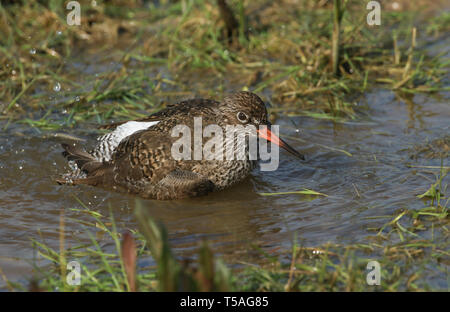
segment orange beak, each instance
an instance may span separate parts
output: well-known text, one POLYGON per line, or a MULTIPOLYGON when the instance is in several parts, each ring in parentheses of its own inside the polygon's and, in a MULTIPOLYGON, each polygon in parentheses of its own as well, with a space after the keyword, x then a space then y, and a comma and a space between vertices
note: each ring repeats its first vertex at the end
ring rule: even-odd
POLYGON ((257 130, 258 134, 258 136, 271 142, 279 146, 294 155, 303 160, 305 159, 305 156, 297 151, 280 138, 278 137, 270 131, 269 126, 265 127, 267 128, 257 130))

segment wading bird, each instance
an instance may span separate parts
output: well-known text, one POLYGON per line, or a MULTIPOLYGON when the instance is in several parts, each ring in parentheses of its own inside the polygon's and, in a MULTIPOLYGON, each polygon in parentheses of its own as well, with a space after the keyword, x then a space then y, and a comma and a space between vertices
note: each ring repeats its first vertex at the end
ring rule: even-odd
MULTIPOLYGON (((57 179, 57 183, 76 185, 83 184, 104 187, 139 195, 145 198, 164 200, 200 196, 216 190, 224 189, 243 180, 257 164, 257 160, 246 157, 242 159, 206 159, 194 160, 173 158, 172 147, 178 138, 171 135, 172 129, 178 125, 185 125, 194 131, 194 117, 201 117, 203 126, 216 125, 223 127, 234 125, 255 125, 257 138, 270 141, 302 159, 303 155, 296 151, 285 142, 271 132, 265 104, 256 94, 249 92, 238 92, 224 98, 221 102, 208 99, 193 99, 184 101, 141 119, 102 126, 99 128, 111 130, 111 132, 99 137, 97 144, 91 152, 77 146, 62 143, 64 150, 63 155, 68 159, 73 171, 57 179)), ((246 156, 249 152, 248 140, 241 140, 246 156)), ((203 138, 203 142, 209 138, 203 138)), ((219 152, 225 151, 219 148, 219 152)))

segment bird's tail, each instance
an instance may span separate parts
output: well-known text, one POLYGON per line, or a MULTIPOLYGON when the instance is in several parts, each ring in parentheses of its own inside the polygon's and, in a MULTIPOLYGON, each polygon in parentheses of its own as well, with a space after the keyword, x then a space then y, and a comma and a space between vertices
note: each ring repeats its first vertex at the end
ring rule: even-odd
POLYGON ((66 184, 77 185, 82 184, 95 185, 93 186, 104 184, 106 174, 111 167, 108 163, 100 161, 80 147, 75 146, 63 143, 62 146, 64 150, 62 154, 70 163, 75 164, 74 171, 55 179, 56 182, 60 184, 66 184))

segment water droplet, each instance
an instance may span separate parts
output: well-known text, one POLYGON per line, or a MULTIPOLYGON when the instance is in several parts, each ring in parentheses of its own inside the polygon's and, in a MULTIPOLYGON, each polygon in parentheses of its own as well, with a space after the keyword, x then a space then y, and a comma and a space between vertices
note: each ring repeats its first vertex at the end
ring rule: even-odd
POLYGON ((19 166, 19 170, 22 170, 23 168, 23 166, 19 166))
POLYGON ((61 86, 59 82, 58 82, 54 85, 53 89, 55 92, 59 92, 61 90, 61 86))
POLYGON ((60 31, 59 29, 56 33, 57 35, 61 35, 62 33, 61 29, 60 31))
POLYGON ((32 54, 32 55, 36 54, 36 50, 37 49, 34 48, 30 49, 30 54, 32 54))

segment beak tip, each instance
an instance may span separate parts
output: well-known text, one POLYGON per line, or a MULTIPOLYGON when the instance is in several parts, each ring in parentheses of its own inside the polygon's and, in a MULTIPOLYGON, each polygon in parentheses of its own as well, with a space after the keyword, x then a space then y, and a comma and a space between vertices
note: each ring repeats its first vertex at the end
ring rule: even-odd
POLYGON ((304 155, 300 153, 296 150, 290 146, 284 141, 273 134, 270 130, 266 128, 265 132, 261 131, 258 131, 260 137, 269 141, 270 141, 283 148, 290 153, 302 160, 306 159, 304 155))
POLYGON ((303 161, 307 159, 306 158, 305 155, 302 154, 294 149, 290 147, 289 148, 285 148, 287 151, 298 158, 303 161))
POLYGON ((307 160, 306 159, 305 155, 302 154, 298 152, 297 153, 296 151, 295 156, 297 156, 297 158, 300 158, 298 159, 305 161, 303 160, 307 160))

